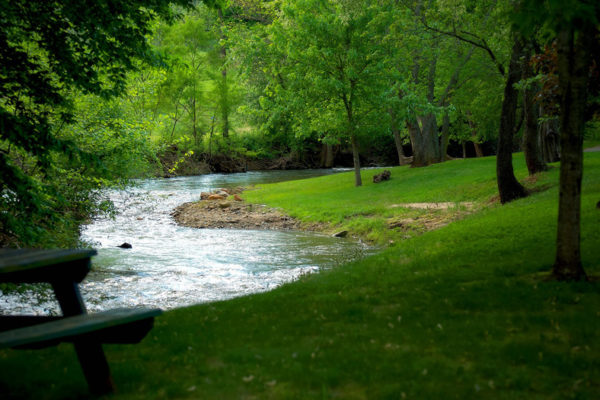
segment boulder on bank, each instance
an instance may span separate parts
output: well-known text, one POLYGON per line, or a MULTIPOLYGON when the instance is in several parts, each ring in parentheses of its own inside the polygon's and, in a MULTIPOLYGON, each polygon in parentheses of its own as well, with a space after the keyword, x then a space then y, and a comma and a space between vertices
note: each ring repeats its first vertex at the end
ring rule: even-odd
POLYGON ((234 195, 234 200, 238 201, 242 201, 242 198, 238 195, 245 189, 242 187, 237 187, 235 188, 219 188, 214 190, 210 192, 201 192, 200 196, 200 200, 209 200, 213 201, 218 200, 226 200, 229 196, 234 195))

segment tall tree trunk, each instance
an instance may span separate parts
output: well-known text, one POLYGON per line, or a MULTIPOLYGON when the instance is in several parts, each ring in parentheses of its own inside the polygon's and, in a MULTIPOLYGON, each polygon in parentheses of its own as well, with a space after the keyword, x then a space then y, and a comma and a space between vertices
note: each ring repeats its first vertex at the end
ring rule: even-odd
POLYGON ((329 168, 333 167, 334 157, 333 151, 333 147, 331 144, 327 143, 323 143, 321 149, 320 164, 319 164, 321 168, 329 168))
MULTIPOLYGON (((197 115, 196 104, 196 100, 195 95, 192 101, 193 121, 193 132, 194 142, 196 146, 198 145, 197 130, 197 115)), ((195 94, 195 89, 194 92, 195 94)))
POLYGON ((553 276, 560 280, 583 280, 587 278, 581 263, 580 244, 580 227, 581 185, 583 169, 583 138, 588 79, 592 52, 596 31, 591 25, 581 30, 576 35, 573 27, 565 28, 558 33, 557 41, 559 84, 561 97, 560 130, 562 156, 561 157, 556 259, 553 268, 553 276))
MULTIPOLYGON (((447 107, 448 99, 459 81, 460 73, 473 54, 476 46, 471 46, 468 53, 459 65, 457 65, 444 91, 441 95, 438 101, 438 107, 447 107)), ((444 161, 451 158, 447 154, 447 150, 449 142, 449 132, 450 122, 448 110, 446 109, 443 116, 440 149, 440 161, 444 161)))
POLYGON ((320 160, 319 165, 322 168, 326 167, 325 166, 327 154, 327 145, 324 143, 322 143, 321 148, 320 160))
POLYGON ((473 137, 472 143, 473 143, 477 159, 478 158, 483 157, 484 155, 480 145, 477 141, 477 138, 473 136, 473 132, 472 134, 472 139, 473 137))
POLYGON ((449 141, 449 134, 450 120, 447 108, 444 113, 442 121, 441 144, 440 153, 443 162, 451 158, 447 154, 448 147, 449 141))
POLYGON ((416 121, 407 121, 406 124, 410 136, 413 153, 413 158, 412 167, 420 167, 429 165, 425 156, 424 142, 418 122, 416 121))
POLYGON ((325 167, 328 168, 332 168, 334 164, 334 157, 335 159, 334 149, 332 144, 327 143, 326 146, 326 150, 325 167))
POLYGON ((351 134, 351 140, 353 156, 353 160, 355 177, 355 186, 362 186, 362 182, 360 170, 360 161, 358 147, 355 133, 353 131, 351 134))
MULTIPOLYGON (((421 131, 423 142, 423 149, 424 153, 422 157, 425 161, 424 165, 428 165, 442 161, 441 156, 437 122, 435 114, 429 113, 421 119, 422 122, 421 131)), ((431 60, 428 73, 428 90, 427 97, 430 104, 434 104, 435 100, 435 82, 437 63, 437 52, 431 60)))
POLYGON ((395 130, 393 133, 395 143, 397 151, 398 157, 398 165, 402 166, 405 165, 410 164, 410 158, 405 156, 403 148, 402 139, 398 130, 395 130))
MULTIPOLYGON (((221 110, 221 117, 223 121, 222 131, 222 135, 225 139, 229 137, 229 108, 228 89, 227 72, 226 67, 223 67, 222 74, 222 97, 223 95, 221 110)), ((225 47, 223 47, 223 52, 225 51, 225 47)))
POLYGON ((508 73, 508 77, 505 84, 504 95, 502 107, 498 143, 496 170, 497 174, 497 181, 501 204, 520 198, 525 197, 527 193, 523 186, 518 182, 514 174, 512 159, 513 137, 515 129, 518 93, 514 86, 519 80, 521 76, 520 65, 520 59, 523 55, 523 43, 521 38, 515 36, 510 61, 508 73))
POLYGON ((421 130, 422 134, 423 146, 425 165, 429 165, 440 162, 440 145, 436 114, 430 113, 421 119, 422 123, 422 128, 421 130))
POLYGON ((469 110, 466 113, 468 125, 469 125, 471 132, 472 143, 473 143, 475 149, 476 157, 483 157, 483 152, 479 143, 479 141, 477 135, 477 130, 475 122, 473 121, 472 114, 469 110))
MULTIPOLYGON (((539 125, 540 135, 539 133, 540 142, 540 146, 542 150, 542 157, 545 162, 550 163, 560 161, 560 156, 561 152, 560 145, 560 139, 559 118, 552 118, 544 121, 539 125)), ((539 115, 544 115, 543 107, 540 107, 539 115)))
POLYGON ((403 149, 402 140, 399 129, 397 124, 396 115, 394 111, 390 108, 389 112, 391 120, 391 128, 398 156, 398 162, 400 166, 406 165, 410 163, 411 159, 405 156, 403 149))
MULTIPOLYGON (((540 131, 538 128, 538 106, 537 108, 534 101, 537 90, 535 86, 531 85, 523 91, 523 108, 525 124, 523 135, 523 146, 524 154, 529 174, 530 176, 548 169, 547 165, 543 160, 539 137, 540 131)), ((522 59, 523 77, 524 80, 534 77, 534 72, 530 62, 533 45, 530 43, 527 47, 527 51, 522 59)))
POLYGON ((212 158, 212 141, 214 132, 215 122, 216 116, 214 112, 211 119, 211 126, 209 140, 209 160, 213 159, 212 158))
POLYGON ((352 86, 349 97, 344 94, 342 97, 347 114, 347 119, 353 155, 353 161, 355 176, 355 186, 362 186, 362 182, 360 170, 360 162, 359 153, 356 135, 356 128, 354 119, 353 108, 353 88, 352 86))

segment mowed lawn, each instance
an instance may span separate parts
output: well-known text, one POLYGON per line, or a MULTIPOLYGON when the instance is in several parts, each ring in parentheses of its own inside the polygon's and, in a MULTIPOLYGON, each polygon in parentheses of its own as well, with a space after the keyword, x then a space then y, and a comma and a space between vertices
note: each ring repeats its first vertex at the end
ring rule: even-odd
MULTIPOLYGON (((598 399, 600 394, 600 286, 596 277, 600 274, 600 182, 600 153, 586 153, 582 205, 582 254, 584 266, 593 279, 589 282, 564 283, 548 280, 555 249, 558 167, 527 181, 533 192, 530 197, 501 206, 495 198, 495 158, 457 160, 420 169, 393 167, 391 181, 373 185, 370 177, 381 170, 363 171, 364 187, 354 188, 352 173, 270 185, 243 193, 246 200, 282 208, 294 216, 329 231, 344 229, 383 248, 378 255, 305 277, 270 292, 171 311, 158 318, 154 330, 141 344, 105 346, 118 391, 111 399, 404 399, 472 399, 598 399), (449 210, 417 210, 403 206, 415 202, 458 202, 449 210), (424 221, 439 221, 439 229, 430 230, 424 221)), ((86 398, 88 392, 71 345, 37 351, 0 350, 0 391, 7 398, 86 398)), ((520 153, 514 156, 517 176, 523 181, 527 174, 520 153)))

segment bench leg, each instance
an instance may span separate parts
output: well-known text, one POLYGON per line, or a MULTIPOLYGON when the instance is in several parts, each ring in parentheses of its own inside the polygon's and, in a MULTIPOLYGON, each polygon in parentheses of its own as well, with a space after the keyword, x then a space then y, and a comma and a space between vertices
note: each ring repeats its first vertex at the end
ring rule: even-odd
MULTIPOLYGON (((100 342, 90 341, 76 341, 74 344, 78 359, 91 392, 95 394, 104 394, 113 392, 115 388, 111 377, 109 367, 100 342)), ((59 303, 64 316, 71 316, 81 314, 86 314, 85 305, 76 282, 53 282, 52 285, 57 299, 59 303)))
POLYGON ((83 372, 91 392, 98 395, 114 392, 115 387, 111 377, 108 363, 100 343, 88 342, 75 342, 74 346, 83 372))

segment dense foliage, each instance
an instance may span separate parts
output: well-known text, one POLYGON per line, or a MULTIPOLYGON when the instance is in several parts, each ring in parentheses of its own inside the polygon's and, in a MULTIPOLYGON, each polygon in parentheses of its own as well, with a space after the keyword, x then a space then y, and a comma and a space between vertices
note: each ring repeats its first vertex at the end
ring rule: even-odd
POLYGON ((2 25, 0 32, 0 156, 1 185, 0 210, 1 242, 42 243, 47 229, 55 230, 62 225, 69 232, 76 220, 98 209, 97 190, 105 178, 126 176, 125 169, 112 174, 110 163, 118 158, 115 148, 127 159, 136 146, 136 135, 132 122, 123 120, 120 109, 111 115, 111 104, 105 100, 122 93, 127 84, 127 72, 135 68, 134 59, 149 59, 152 50, 145 38, 151 33, 151 24, 156 16, 170 18, 171 8, 166 0, 124 2, 100 1, 91 3, 75 1, 50 2, 44 1, 10 1, 0 3, 0 18, 2 25), (94 96, 93 115, 88 115, 84 97, 94 96))
MULTIPOLYGON (((511 170, 511 151, 523 148, 531 175, 560 158, 558 116, 560 112, 555 49, 556 27, 550 23, 556 3, 492 1, 354 0, 226 0, 170 4, 159 0, 121 4, 99 1, 90 6, 74 2, 2 2, 0 42, 2 71, 0 164, 3 195, 0 200, 2 243, 43 243, 45 231, 58 229, 61 223, 76 229, 78 220, 107 208, 100 198, 101 188, 135 176, 242 171, 251 168, 285 168, 355 166, 355 184, 361 184, 360 166, 397 163, 425 166, 455 157, 482 156, 500 152, 498 172, 501 200, 506 201, 500 182, 508 181, 524 195, 511 170), (533 8, 548 12, 531 13, 533 8)), ((576 1, 575 14, 593 16, 594 4, 576 1)), ((593 93, 589 98, 586 118, 593 121, 599 98, 593 93)), ((598 68, 594 68, 590 85, 597 85, 598 68)))

